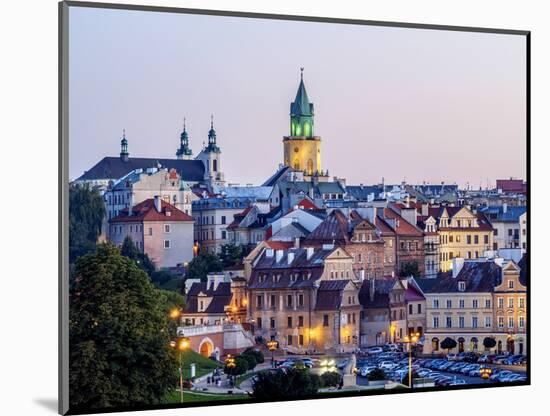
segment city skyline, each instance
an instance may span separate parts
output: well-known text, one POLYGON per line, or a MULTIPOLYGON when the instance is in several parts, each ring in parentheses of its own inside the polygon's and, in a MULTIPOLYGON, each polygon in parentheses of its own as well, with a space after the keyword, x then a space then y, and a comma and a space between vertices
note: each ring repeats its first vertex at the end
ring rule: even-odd
POLYGON ((305 67, 304 79, 310 100, 315 104, 315 133, 322 137, 322 167, 335 176, 346 178, 348 184, 371 183, 399 183, 404 179, 409 183, 456 183, 474 188, 494 184, 495 178, 526 178, 525 113, 525 45, 522 36, 285 21, 108 10, 71 10, 70 151, 70 179, 75 179, 105 156, 117 156, 124 128, 129 142, 130 156, 174 158, 185 117, 191 149, 196 156, 206 140, 212 113, 222 155, 221 169, 229 183, 260 184, 283 162, 282 137, 289 134, 288 108, 299 84, 299 67, 305 67))

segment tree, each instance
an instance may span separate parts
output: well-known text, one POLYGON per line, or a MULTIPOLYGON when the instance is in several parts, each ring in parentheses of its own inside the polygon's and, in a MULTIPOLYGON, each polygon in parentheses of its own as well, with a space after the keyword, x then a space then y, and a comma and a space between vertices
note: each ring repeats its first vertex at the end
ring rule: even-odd
POLYGON ((141 252, 137 247, 130 236, 126 236, 120 249, 123 256, 127 257, 136 262, 139 268, 143 269, 151 278, 155 270, 155 266, 146 253, 141 252))
POLYGON ((97 246, 96 252, 80 258, 76 262, 74 283, 70 291, 69 334, 69 381, 71 408, 86 410, 122 406, 158 404, 175 386, 178 379, 176 354, 169 346, 170 339, 167 309, 167 296, 155 288, 146 274, 131 260, 121 255, 117 248, 108 243, 97 246))
POLYGON ((258 363, 255 356, 251 354, 241 354, 240 357, 244 358, 247 362, 247 370, 253 370, 256 366, 258 363))
POLYGON ((494 337, 485 337, 483 341, 484 348, 487 350, 489 350, 495 347, 497 343, 494 337))
POLYGON ((259 350, 250 347, 246 349, 241 355, 251 354, 252 355, 255 357, 257 363, 260 364, 264 362, 265 361, 264 354, 259 350))
POLYGON ((320 378, 320 382, 321 386, 326 387, 332 387, 339 386, 342 380, 342 376, 337 372, 331 371, 329 371, 322 374, 321 374, 320 378))
POLYGON ((69 260, 72 264, 79 257, 95 250, 98 238, 101 233, 102 225, 105 214, 105 204, 100 194, 95 190, 91 190, 88 186, 78 185, 71 185, 69 189, 69 260))
POLYGON ((187 278, 195 279, 199 279, 202 281, 206 281, 206 277, 208 273, 216 272, 220 272, 224 269, 220 260, 216 255, 206 252, 202 252, 188 264, 187 278))
POLYGON ((224 372, 229 375, 240 375, 245 373, 250 369, 249 366, 249 361, 244 357, 239 355, 234 357, 234 364, 236 364, 232 367, 228 367, 226 363, 224 368, 224 372))
POLYGON ((233 244, 224 244, 221 245, 219 257, 224 267, 235 266, 233 265, 241 264, 243 259, 244 253, 242 246, 238 246, 233 244))
POLYGON ((447 349, 450 354, 450 350, 455 348, 457 346, 457 342, 453 339, 449 337, 447 337, 440 343, 441 348, 446 349, 447 349))
POLYGON ((399 275, 402 277, 407 277, 411 276, 416 277, 420 277, 420 273, 419 266, 417 261, 412 261, 410 262, 406 262, 402 264, 401 269, 399 275))
POLYGON ((277 400, 315 395, 318 391, 320 384, 320 377, 311 373, 306 369, 300 369, 292 368, 285 371, 265 371, 258 373, 253 382, 253 391, 252 396, 259 400, 277 400))

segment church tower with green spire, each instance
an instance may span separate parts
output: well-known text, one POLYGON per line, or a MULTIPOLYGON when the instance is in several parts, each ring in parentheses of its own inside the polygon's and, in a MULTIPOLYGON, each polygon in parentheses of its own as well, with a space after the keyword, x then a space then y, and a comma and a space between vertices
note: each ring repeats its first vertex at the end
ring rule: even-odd
POLYGON ((210 129, 208 133, 208 142, 205 146, 203 142, 203 148, 196 158, 196 160, 202 161, 205 167, 204 181, 207 183, 208 187, 211 191, 215 191, 221 187, 223 187, 225 183, 224 175, 221 169, 221 150, 217 143, 217 137, 213 122, 213 116, 212 114, 211 119, 210 129))
POLYGON ((191 159, 192 157, 192 151, 190 147, 189 146, 189 141, 188 134, 186 130, 186 126, 184 118, 183 129, 183 130, 180 136, 180 146, 176 153, 177 160, 178 159, 191 159))
POLYGON ((314 135, 314 105, 309 100, 306 90, 303 78, 303 68, 301 68, 301 77, 300 82, 295 99, 290 105, 290 135, 283 138, 284 152, 284 164, 298 171, 303 171, 305 175, 309 177, 322 175, 321 164, 321 138, 314 135))

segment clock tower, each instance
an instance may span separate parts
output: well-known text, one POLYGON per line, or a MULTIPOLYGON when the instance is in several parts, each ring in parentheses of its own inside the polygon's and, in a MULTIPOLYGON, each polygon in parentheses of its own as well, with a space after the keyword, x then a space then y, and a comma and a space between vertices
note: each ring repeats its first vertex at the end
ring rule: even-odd
POLYGON ((314 135, 314 104, 309 102, 303 79, 303 68, 301 68, 301 79, 295 99, 290 106, 290 135, 283 138, 284 152, 284 164, 291 167, 296 170, 304 172, 306 176, 322 176, 321 165, 321 137, 314 135))

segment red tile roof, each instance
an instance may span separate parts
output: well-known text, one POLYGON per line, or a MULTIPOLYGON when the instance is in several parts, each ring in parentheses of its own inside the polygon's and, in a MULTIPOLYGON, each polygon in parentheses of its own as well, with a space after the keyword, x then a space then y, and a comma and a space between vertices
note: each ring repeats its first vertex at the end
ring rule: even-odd
POLYGON ((140 222, 153 221, 176 222, 182 221, 187 222, 191 222, 195 221, 192 217, 178 209, 174 206, 161 200, 161 213, 156 210, 153 197, 135 205, 132 209, 132 215, 128 216, 128 208, 123 209, 118 216, 111 219, 110 222, 140 222))
POLYGON ((312 201, 307 198, 305 198, 296 204, 296 205, 303 208, 303 209, 310 210, 315 209, 319 209, 312 201))
POLYGON ((385 218, 395 219, 398 224, 395 229, 395 231, 398 235, 417 236, 421 236, 423 235, 422 231, 415 226, 411 224, 399 215, 392 210, 388 208, 384 208, 384 214, 385 218))
POLYGON ((267 245, 272 249, 277 250, 284 250, 290 248, 294 246, 294 242, 278 241, 273 241, 269 240, 271 241, 266 241, 267 245))

